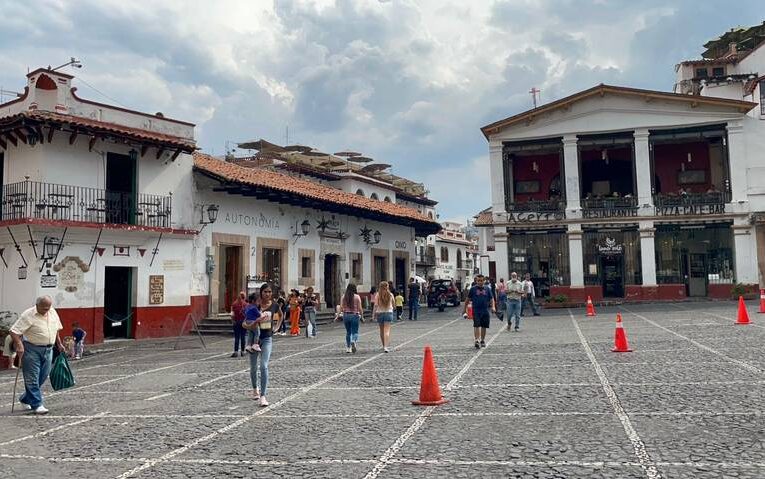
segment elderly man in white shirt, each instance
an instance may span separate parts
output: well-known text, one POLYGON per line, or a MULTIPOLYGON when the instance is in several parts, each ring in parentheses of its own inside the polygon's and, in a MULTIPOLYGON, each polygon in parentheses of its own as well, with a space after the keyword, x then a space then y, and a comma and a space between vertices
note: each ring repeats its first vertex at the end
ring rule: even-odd
POLYGON ((53 349, 53 345, 57 346, 60 352, 65 351, 59 332, 63 327, 59 317, 52 305, 52 298, 48 296, 42 296, 36 299, 36 306, 23 312, 11 328, 10 332, 18 355, 23 355, 21 362, 25 385, 25 393, 18 399, 29 410, 33 410, 35 414, 45 414, 49 411, 43 406, 41 387, 47 379, 51 368, 53 349))

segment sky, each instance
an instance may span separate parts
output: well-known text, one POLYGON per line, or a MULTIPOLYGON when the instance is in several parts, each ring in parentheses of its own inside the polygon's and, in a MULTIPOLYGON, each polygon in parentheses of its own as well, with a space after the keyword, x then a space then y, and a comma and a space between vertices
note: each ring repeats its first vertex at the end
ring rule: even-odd
POLYGON ((305 144, 329 153, 349 149, 392 165, 392 173, 425 183, 442 219, 465 221, 490 204, 488 145, 479 127, 532 108, 531 87, 540 88, 542 104, 602 83, 672 91, 676 62, 699 57, 704 43, 735 26, 753 26, 765 20, 765 4, 760 0, 736 0, 735 7, 713 0, 252 0, 0 0, 0 85, 4 90, 22 91, 27 71, 43 66, 58 66, 74 55, 84 66, 73 72, 80 96, 196 123, 196 140, 203 151, 219 155, 240 142, 262 138, 278 144, 305 144))

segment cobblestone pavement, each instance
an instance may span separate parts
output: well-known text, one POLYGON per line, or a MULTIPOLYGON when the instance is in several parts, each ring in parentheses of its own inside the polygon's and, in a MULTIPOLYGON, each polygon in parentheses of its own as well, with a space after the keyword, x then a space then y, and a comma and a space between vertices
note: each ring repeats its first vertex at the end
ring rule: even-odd
POLYGON ((171 350, 166 344, 134 344, 127 348, 96 354, 74 364, 78 385, 69 390, 46 393, 47 416, 36 417, 24 412, 10 413, 12 373, 0 373, 0 478, 45 477, 163 478, 174 477, 340 477, 345 478, 444 477, 765 478, 765 424, 763 420, 765 318, 750 304, 754 326, 734 326, 735 303, 638 305, 599 309, 597 318, 585 318, 584 311, 552 310, 523 321, 521 333, 507 332, 494 318, 485 349, 473 349, 471 322, 457 318, 457 309, 423 314, 420 321, 395 324, 392 333, 394 352, 382 354, 376 324, 363 324, 359 353, 345 354, 343 327, 324 327, 317 339, 278 337, 274 344, 268 409, 259 407, 249 397, 248 360, 229 358, 231 339, 213 339, 206 349, 171 350), (410 405, 417 398, 424 345, 432 345, 443 391, 450 404, 425 408, 410 405), (632 353, 612 353, 615 311, 621 310, 632 353))

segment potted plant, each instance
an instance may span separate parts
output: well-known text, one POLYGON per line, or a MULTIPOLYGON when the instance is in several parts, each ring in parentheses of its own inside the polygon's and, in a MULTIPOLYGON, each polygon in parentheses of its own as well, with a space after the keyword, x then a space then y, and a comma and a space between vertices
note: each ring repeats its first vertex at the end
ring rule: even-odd
POLYGON ((563 294, 557 294, 548 298, 545 304, 545 308, 551 309, 564 308, 569 306, 569 301, 567 296, 563 294))
POLYGON ((752 284, 737 283, 732 286, 731 291, 731 298, 737 300, 740 295, 746 300, 758 299, 758 285, 752 284))

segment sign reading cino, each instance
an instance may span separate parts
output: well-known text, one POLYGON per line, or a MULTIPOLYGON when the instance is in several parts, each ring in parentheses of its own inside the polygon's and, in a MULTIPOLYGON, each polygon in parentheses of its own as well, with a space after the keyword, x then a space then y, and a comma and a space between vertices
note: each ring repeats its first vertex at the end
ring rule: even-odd
POLYGON ((624 251, 624 244, 617 244, 616 239, 610 237, 606 237, 604 244, 598 245, 598 250, 601 255, 613 256, 618 255, 622 255, 624 251))

